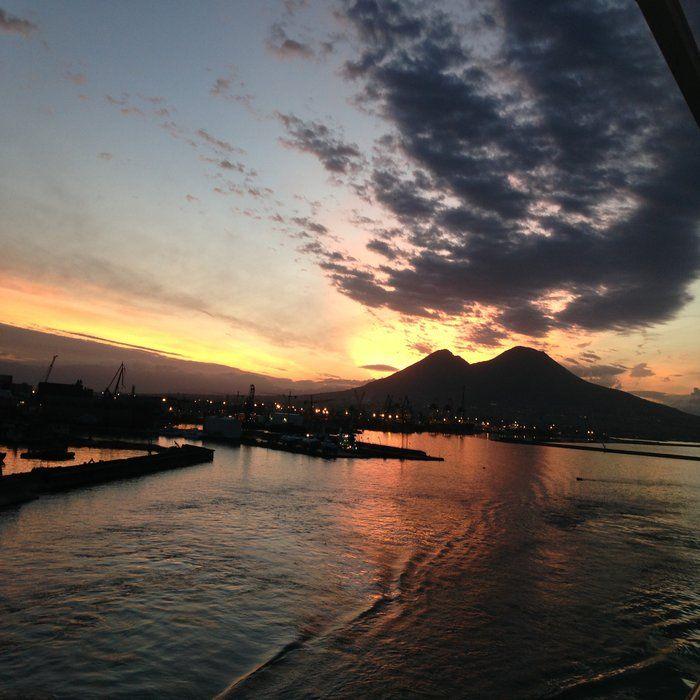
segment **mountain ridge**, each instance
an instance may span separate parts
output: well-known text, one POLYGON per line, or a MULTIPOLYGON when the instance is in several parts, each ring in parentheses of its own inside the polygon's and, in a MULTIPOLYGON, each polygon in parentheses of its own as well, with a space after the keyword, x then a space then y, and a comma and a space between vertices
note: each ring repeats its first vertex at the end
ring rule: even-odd
POLYGON ((546 423, 588 425, 613 435, 681 439, 700 439, 700 417, 625 392, 591 383, 575 374, 542 351, 522 346, 515 346, 488 360, 470 363, 446 349, 435 351, 413 364, 388 376, 368 382, 353 391, 334 392, 318 398, 333 399, 337 402, 355 403, 360 395, 365 404, 379 406, 390 396, 395 401, 403 401, 406 396, 414 408, 425 408, 432 405, 460 408, 463 394, 466 414, 480 417, 515 418, 531 423, 546 423))

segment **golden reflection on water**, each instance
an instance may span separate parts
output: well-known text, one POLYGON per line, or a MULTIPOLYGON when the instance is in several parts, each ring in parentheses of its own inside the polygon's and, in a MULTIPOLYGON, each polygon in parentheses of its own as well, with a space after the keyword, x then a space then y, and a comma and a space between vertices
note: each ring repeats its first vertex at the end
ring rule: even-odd
POLYGON ((56 467, 76 465, 92 460, 96 461, 119 459, 148 454, 144 451, 110 449, 90 447, 69 447, 68 451, 74 453, 74 459, 66 460, 23 459, 20 454, 27 451, 27 447, 21 447, 0 445, 0 452, 6 453, 1 474, 6 475, 28 472, 35 467, 56 467))
POLYGON ((368 435, 364 438, 413 447, 446 457, 444 462, 325 460, 255 448, 216 446, 215 463, 58 495, 0 514, 0 646, 0 691, 47 691, 63 696, 108 694, 112 697, 212 695, 273 657, 277 661, 236 688, 245 695, 303 695, 462 694, 467 687, 483 698, 504 693, 537 696, 609 673, 612 669, 685 645, 685 656, 667 652, 654 668, 656 688, 674 687, 676 667, 691 675, 697 659, 691 622, 700 616, 700 473, 695 464, 492 442, 474 437, 368 435), (121 661, 128 640, 129 662, 121 661))

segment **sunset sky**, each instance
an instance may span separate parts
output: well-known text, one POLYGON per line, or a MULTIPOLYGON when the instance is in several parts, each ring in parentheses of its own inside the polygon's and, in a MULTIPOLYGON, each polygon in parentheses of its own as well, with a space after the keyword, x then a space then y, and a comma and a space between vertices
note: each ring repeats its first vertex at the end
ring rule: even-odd
MULTIPOLYGON (((700 134, 633 0, 540 1, 503 0, 445 3, 257 1, 223 2, 32 2, 0 0, 0 324, 148 349, 171 356, 295 379, 370 379, 444 346, 474 362, 517 344, 541 347, 584 378, 630 390, 687 393, 700 384, 700 134)), ((0 359, 21 360, 23 349, 0 330, 0 359)), ((697 37, 700 3, 685 3, 697 37)))

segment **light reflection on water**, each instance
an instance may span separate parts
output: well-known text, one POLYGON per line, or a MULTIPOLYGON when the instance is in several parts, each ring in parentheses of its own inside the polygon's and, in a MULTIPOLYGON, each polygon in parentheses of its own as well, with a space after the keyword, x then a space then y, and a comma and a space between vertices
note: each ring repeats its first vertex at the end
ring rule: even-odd
MULTIPOLYGON (((49 497, 0 514, 0 692, 47 692, 63 698, 80 695, 210 697, 286 648, 288 652, 233 689, 236 694, 342 695, 419 694, 483 697, 539 697, 584 683, 569 694, 629 697, 684 697, 681 679, 700 676, 700 470, 697 463, 496 443, 477 438, 411 436, 408 445, 447 457, 445 462, 329 461, 247 447, 217 446, 214 463, 49 497), (641 661, 642 668, 611 675, 641 661)), ((400 435, 381 435, 381 441, 401 445, 400 435)))
POLYGON ((0 444, 0 452, 6 453, 2 467, 2 474, 7 475, 32 471, 34 467, 56 467, 76 465, 92 460, 96 461, 120 459, 147 454, 146 451, 129 450, 94 447, 68 447, 68 451, 74 453, 74 458, 70 460, 22 459, 21 454, 27 451, 27 447, 8 446, 0 444))

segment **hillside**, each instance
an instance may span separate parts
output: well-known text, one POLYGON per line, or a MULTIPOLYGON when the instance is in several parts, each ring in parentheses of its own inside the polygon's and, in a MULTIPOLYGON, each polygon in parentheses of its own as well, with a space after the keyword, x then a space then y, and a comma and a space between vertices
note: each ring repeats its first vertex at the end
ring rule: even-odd
MULTIPOLYGON (((463 394, 467 415, 513 418, 540 424, 552 422, 562 425, 584 425, 613 434, 664 439, 700 439, 700 417, 617 390, 596 385, 578 377, 543 352, 524 347, 515 347, 488 361, 471 364, 447 350, 434 352, 416 363, 387 377, 370 382, 359 389, 364 395, 364 404, 381 406, 389 395, 395 401, 402 401, 406 396, 415 408, 424 408, 432 404, 443 406, 449 404, 456 410, 461 406, 463 394)), ((355 403, 355 393, 347 391, 326 395, 339 403, 355 403)))

